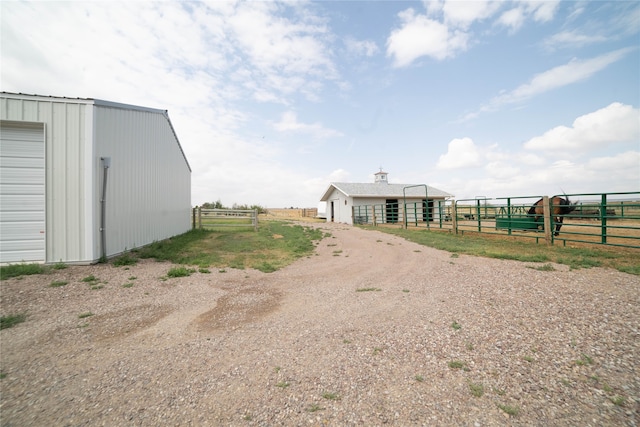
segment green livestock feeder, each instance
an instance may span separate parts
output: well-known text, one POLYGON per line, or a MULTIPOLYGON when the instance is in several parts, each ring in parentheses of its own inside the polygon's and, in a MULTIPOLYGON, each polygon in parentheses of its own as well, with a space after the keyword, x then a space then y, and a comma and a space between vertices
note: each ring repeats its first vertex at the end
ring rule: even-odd
POLYGON ((543 226, 543 221, 536 222, 534 216, 524 215, 512 215, 508 216, 506 215, 502 216, 500 215, 496 217, 496 229, 519 230, 538 230, 538 226, 543 226))

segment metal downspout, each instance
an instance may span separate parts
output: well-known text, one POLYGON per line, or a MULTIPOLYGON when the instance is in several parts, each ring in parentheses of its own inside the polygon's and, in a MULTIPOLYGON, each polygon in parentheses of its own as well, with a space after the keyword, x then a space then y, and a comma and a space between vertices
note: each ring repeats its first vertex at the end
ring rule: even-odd
POLYGON ((107 186, 108 170, 110 166, 110 157, 101 157, 103 168, 103 181, 101 197, 100 203, 101 203, 100 231, 101 249, 101 255, 100 260, 102 261, 106 260, 106 238, 105 234, 106 216, 106 196, 107 186))

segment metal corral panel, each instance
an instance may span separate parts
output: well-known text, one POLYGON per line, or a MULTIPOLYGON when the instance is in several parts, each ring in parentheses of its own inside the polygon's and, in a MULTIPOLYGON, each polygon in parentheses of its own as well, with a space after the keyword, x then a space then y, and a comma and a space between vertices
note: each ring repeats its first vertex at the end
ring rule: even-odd
POLYGON ((0 263, 45 262, 45 158, 44 127, 43 123, 0 121, 0 263))
MULTIPOLYGON (((95 108, 96 162, 102 157, 108 157, 112 160, 108 171, 106 201, 106 248, 108 256, 186 232, 190 229, 191 189, 191 171, 166 112, 159 110, 121 108, 114 104, 97 102, 95 108)), ((100 175, 93 190, 98 194, 101 190, 102 168, 97 164, 100 175)))

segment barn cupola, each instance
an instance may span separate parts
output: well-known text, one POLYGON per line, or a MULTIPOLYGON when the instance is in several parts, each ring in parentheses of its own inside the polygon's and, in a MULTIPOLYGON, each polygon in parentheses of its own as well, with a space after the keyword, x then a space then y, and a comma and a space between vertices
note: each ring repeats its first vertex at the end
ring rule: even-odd
POLYGON ((382 183, 387 184, 388 182, 387 177, 388 173, 382 171, 382 168, 380 168, 380 171, 376 173, 375 174, 375 183, 382 183))

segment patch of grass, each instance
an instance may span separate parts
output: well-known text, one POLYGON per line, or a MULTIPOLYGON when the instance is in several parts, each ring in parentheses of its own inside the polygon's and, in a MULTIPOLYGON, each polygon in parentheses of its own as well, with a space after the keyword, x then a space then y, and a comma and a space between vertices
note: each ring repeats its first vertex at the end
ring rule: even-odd
POLYGON ((49 287, 53 287, 53 288, 65 286, 68 284, 68 281, 52 281, 49 286, 49 287))
POLYGON ((493 388, 493 392, 498 395, 501 396, 505 395, 506 394, 506 390, 502 389, 493 388))
POLYGON ((338 256, 344 251, 340 250, 334 250, 333 252, 333 256, 338 256))
POLYGON ((0 266, 0 280, 5 280, 9 278, 22 276, 27 275, 42 274, 47 272, 47 268, 43 265, 33 263, 35 264, 12 264, 5 266, 0 266))
POLYGON ((541 266, 528 266, 528 268, 530 268, 534 269, 538 271, 554 271, 556 270, 553 266, 552 264, 548 263, 541 266))
POLYGON ((54 270, 59 270, 66 269, 68 266, 64 262, 60 261, 51 266, 51 268, 54 270))
POLYGON ((356 292, 371 292, 380 291, 383 289, 373 287, 370 287, 366 288, 360 288, 356 289, 356 292))
POLYGON ((467 343, 466 345, 466 349, 470 351, 474 350, 474 345, 471 343, 467 343))
POLYGON ((593 359, 589 356, 585 354, 582 354, 580 359, 576 360, 575 363, 575 364, 579 366, 592 365, 593 363, 593 359))
POLYGON ((511 416, 517 416, 519 413, 519 407, 517 406, 498 404, 498 407, 506 413, 511 416))
POLYGON ((276 266, 269 262, 265 261, 255 265, 254 264, 254 268, 264 273, 270 273, 276 271, 277 271, 278 268, 276 266))
POLYGON ((128 282, 130 283, 126 283, 121 286, 124 288, 130 288, 134 286, 134 283, 128 282))
POLYGON ((330 392, 327 392, 323 393, 322 397, 328 400, 332 400, 335 401, 340 400, 340 396, 336 393, 330 392))
POLYGON ((451 326, 454 330, 459 330, 463 327, 460 324, 455 321, 454 321, 451 326))
POLYGON ((207 268, 200 267, 198 270, 198 272, 204 274, 208 274, 212 272, 207 268))
MULTIPOLYGON (((539 244, 532 243, 531 239, 519 239, 515 237, 473 233, 456 234, 435 230, 376 227, 375 230, 399 236, 419 244, 451 252, 452 255, 463 254, 493 258, 515 260, 534 263, 551 263, 568 265, 572 269, 596 267, 598 266, 612 268, 631 274, 640 275, 640 259, 637 255, 637 249, 605 247, 565 247, 558 243, 552 246, 548 246, 543 242, 539 244)), ((373 227, 363 226, 365 228, 373 230, 373 227)))
POLYGON ((481 397, 484 393, 484 388, 483 384, 470 382, 469 384, 469 388, 471 392, 471 394, 475 397, 481 397))
POLYGON ((402 292, 407 293, 409 293, 411 291, 407 289, 403 289, 402 292))
POLYGON ((170 269, 167 273, 167 276, 172 278, 185 277, 189 276, 196 271, 195 270, 195 269, 188 268, 183 266, 179 267, 174 267, 170 269))
POLYGON ((155 242, 138 250, 139 258, 152 258, 163 261, 170 261, 176 264, 206 266, 221 268, 229 267, 242 269, 247 268, 254 268, 264 272, 276 271, 290 264, 300 258, 312 254, 316 248, 315 243, 327 236, 321 230, 277 220, 270 220, 262 222, 257 232, 252 229, 195 230, 161 241, 155 242), (277 239, 272 236, 278 235, 277 239))
POLYGON ((526 361, 531 363, 535 360, 534 359, 532 356, 526 355, 522 358, 526 361))
POLYGON ((312 403, 307 409, 308 412, 315 412, 320 410, 324 410, 324 408, 319 405, 315 403, 312 403))
POLYGON ((86 312, 78 315, 78 318, 81 319, 93 316, 94 314, 91 312, 86 312))
POLYGON ((0 317, 0 330, 10 328, 18 324, 25 322, 27 317, 26 313, 20 313, 18 314, 8 315, 0 317))
POLYGON ((129 253, 126 253, 116 258, 111 263, 115 266, 126 266, 135 265, 138 261, 138 259, 134 257, 129 253))
POLYGON ((424 377, 421 375, 417 375, 413 378, 418 382, 424 382, 424 377))
POLYGON ((276 384, 276 387, 283 388, 283 389, 289 387, 290 385, 290 383, 285 381, 283 381, 276 384))
POLYGON ((91 290, 98 290, 103 288, 104 286, 100 284, 99 283, 100 279, 97 278, 93 275, 89 275, 82 279, 83 282, 87 283, 90 287, 91 290))
POLYGON ((626 400, 624 396, 621 396, 617 395, 610 398, 611 402, 615 404, 613 405, 620 406, 624 406, 626 400))
POLYGON ((464 362, 457 360, 453 360, 448 363, 448 366, 452 369, 462 369, 466 366, 465 362, 464 362))
POLYGON ((2 379, 6 378, 7 374, 4 372, 0 372, 0 379, 2 379))

